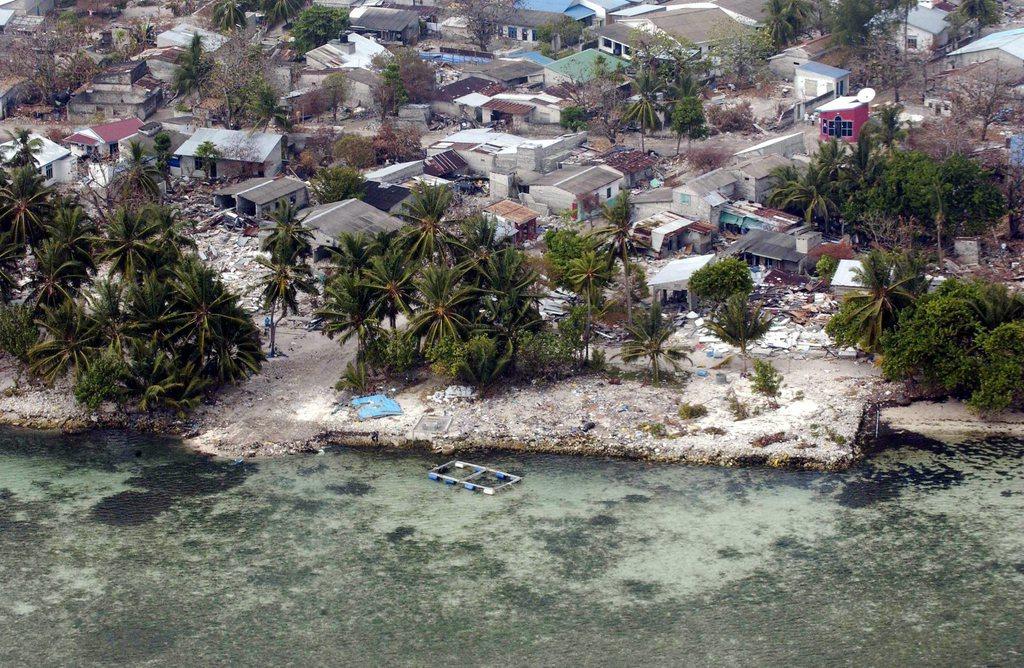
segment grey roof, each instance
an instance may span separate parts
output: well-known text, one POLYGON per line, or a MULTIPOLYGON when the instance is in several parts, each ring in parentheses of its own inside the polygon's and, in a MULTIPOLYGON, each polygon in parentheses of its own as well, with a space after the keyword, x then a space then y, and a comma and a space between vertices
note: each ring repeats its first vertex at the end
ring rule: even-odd
POLYGON ((730 186, 736 183, 737 179, 732 173, 720 168, 706 173, 691 180, 684 185, 693 191, 702 194, 718 190, 724 187, 730 186))
POLYGON ((761 179, 769 177, 774 169, 795 164, 793 160, 784 156, 776 154, 770 154, 766 156, 758 156, 747 159, 736 164, 733 169, 740 172, 744 175, 756 179, 761 179))
POLYGON ((792 235, 763 230, 751 230, 726 249, 726 253, 730 255, 737 255, 745 253, 770 259, 798 263, 804 259, 805 255, 796 250, 796 237, 792 235))
POLYGON ((596 165, 592 166, 571 167, 559 169, 543 176, 531 185, 536 186, 544 186, 555 187, 576 195, 592 193, 623 178, 623 174, 617 170, 603 165, 596 165))
POLYGON ((280 177, 278 178, 254 178, 226 187, 215 192, 218 195, 241 196, 259 206, 274 201, 305 189, 305 182, 289 177, 280 177))
POLYGON ((907 24, 913 26, 934 35, 940 34, 949 27, 946 18, 949 13, 939 9, 922 7, 918 6, 911 10, 907 16, 907 24))
POLYGON ((624 44, 629 45, 631 41, 631 36, 635 28, 625 24, 619 23, 615 23, 596 29, 595 34, 599 37, 607 37, 612 40, 624 44))
POLYGON ((419 26, 419 15, 413 11, 376 7, 368 7, 360 16, 351 18, 351 27, 356 28, 362 28, 370 30, 400 32, 413 25, 419 26))
POLYGON ((765 3, 763 0, 715 0, 715 4, 743 16, 754 20, 762 24, 767 16, 765 9, 765 3))
POLYGON ((526 9, 516 9, 509 18, 504 21, 507 25, 532 28, 535 28, 550 24, 556 23, 565 16, 559 13, 526 9))
POLYGON ((631 198, 631 201, 636 204, 647 203, 672 202, 673 193, 672 188, 665 187, 658 188, 643 192, 631 198))
MULTIPOLYGON (((529 60, 510 60, 496 59, 486 63, 482 64, 472 69, 475 73, 503 81, 507 81, 542 73, 545 67, 529 60)), ((465 72, 471 71, 470 67, 464 67, 465 72)))
POLYGON ((283 136, 279 134, 241 131, 210 128, 199 128, 174 154, 181 156, 193 156, 200 145, 209 140, 220 152, 222 159, 249 162, 261 163, 266 161, 274 150, 278 150, 283 136))
POLYGON ((811 73, 836 79, 839 79, 849 75, 851 71, 812 61, 808 61, 807 63, 797 66, 797 70, 811 73))
POLYGON ((402 228, 404 224, 401 220, 357 199, 350 199, 342 201, 326 204, 311 208, 302 218, 303 223, 320 233, 321 238, 336 239, 343 233, 361 233, 373 234, 383 231, 394 231, 402 228))
POLYGON ((698 8, 656 13, 645 18, 656 26, 674 37, 687 39, 697 44, 705 43, 714 37, 716 32, 733 27, 747 27, 736 21, 720 8, 698 8))

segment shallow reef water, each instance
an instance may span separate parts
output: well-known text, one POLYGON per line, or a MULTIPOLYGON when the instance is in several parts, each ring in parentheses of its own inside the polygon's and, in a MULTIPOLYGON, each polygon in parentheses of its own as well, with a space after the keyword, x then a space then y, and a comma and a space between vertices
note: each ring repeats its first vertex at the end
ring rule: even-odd
POLYGON ((892 435, 890 446, 846 473, 698 467, 570 457, 491 454, 480 462, 526 476, 521 485, 492 498, 429 482, 425 471, 441 461, 424 456, 345 449, 241 464, 195 456, 172 440, 113 431, 71 436, 3 429, 0 448, 0 665, 107 665, 260 664, 430 665, 452 660, 473 665, 870 665, 1021 665, 1024 651, 1024 441, 996 438, 951 444, 892 435))

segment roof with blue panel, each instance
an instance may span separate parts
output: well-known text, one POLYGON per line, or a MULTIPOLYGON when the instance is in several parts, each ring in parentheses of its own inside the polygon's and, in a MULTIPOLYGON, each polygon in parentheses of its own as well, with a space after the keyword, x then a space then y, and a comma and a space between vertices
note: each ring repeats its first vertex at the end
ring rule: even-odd
POLYGON ((584 19, 588 17, 594 16, 597 14, 594 10, 582 5, 575 5, 570 7, 563 12, 566 15, 577 20, 584 19))
POLYGON ((524 0, 517 5, 517 9, 521 9, 559 13, 564 13, 569 7, 573 6, 576 0, 524 0))

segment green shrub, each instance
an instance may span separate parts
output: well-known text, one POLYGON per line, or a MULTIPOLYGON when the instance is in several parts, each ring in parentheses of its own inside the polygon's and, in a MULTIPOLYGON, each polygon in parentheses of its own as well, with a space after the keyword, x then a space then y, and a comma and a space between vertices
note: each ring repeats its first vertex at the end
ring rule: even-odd
POLYGON ((739 399, 734 390, 730 389, 726 395, 726 399, 729 410, 737 422, 748 418, 752 415, 748 405, 739 399))
POLYGON ((816 262, 815 270, 818 276, 825 281, 830 283, 838 267, 839 261, 834 257, 828 255, 824 255, 816 262))
POLYGON ((444 338, 425 349, 425 356, 431 367, 433 373, 451 379, 457 378, 461 367, 466 358, 466 344, 456 339, 444 338))
POLYGON ((488 387, 501 377, 509 366, 512 358, 512 351, 511 347, 499 343, 494 339, 485 335, 478 335, 471 338, 464 346, 465 353, 458 368, 458 377, 465 382, 480 388, 488 387))
POLYGON ((568 271, 569 263, 583 256, 586 251, 591 249, 592 245, 590 241, 582 236, 576 230, 564 229, 549 230, 543 235, 546 248, 545 257, 551 265, 553 274, 552 279, 564 286, 563 279, 568 271))
POLYGON ((588 117, 587 111, 582 106, 569 106, 562 110, 560 117, 560 125, 565 128, 573 132, 588 130, 587 116, 588 117))
POLYGON ((31 307, 16 305, 9 305, 0 308, 0 350, 9 354, 23 362, 28 363, 28 352, 39 339, 39 330, 33 318, 31 307))
POLYGON ((710 301, 713 304, 722 304, 735 294, 740 293, 748 296, 753 290, 754 285, 749 268, 746 263, 737 258, 725 258, 716 262, 709 263, 694 273, 689 282, 689 287, 698 298, 710 301))
POLYGON ((607 358, 606 354, 602 349, 596 348, 592 348, 591 353, 591 357, 588 363, 588 366, 591 370, 600 372, 607 369, 607 358))
POLYGON ((129 380, 130 374, 129 368, 122 356, 111 350, 106 350, 97 357, 92 358, 79 374, 74 387, 74 395, 77 401, 91 410, 96 410, 104 401, 121 401, 128 393, 125 383, 129 380))
POLYGON ((783 379, 781 375, 770 361, 754 359, 754 374, 751 381, 753 390, 758 393, 773 399, 779 396, 780 391, 783 379))
POLYGON ((574 362, 576 351, 570 338, 557 331, 547 329, 536 332, 527 332, 519 338, 515 363, 516 371, 525 378, 554 377, 566 371, 574 362))
POLYGON ((708 410, 706 406, 702 404, 693 404, 684 402, 679 406, 678 414, 680 418, 686 420, 697 419, 705 416, 708 414, 708 410))
POLYGON ((372 368, 389 375, 402 374, 415 367, 419 361, 418 348, 415 337, 405 331, 399 330, 382 330, 367 344, 366 359, 372 368))
POLYGON ((349 362, 346 367, 345 371, 341 378, 335 386, 338 391, 349 390, 357 394, 367 394, 370 387, 370 377, 366 365, 362 363, 357 363, 349 362))

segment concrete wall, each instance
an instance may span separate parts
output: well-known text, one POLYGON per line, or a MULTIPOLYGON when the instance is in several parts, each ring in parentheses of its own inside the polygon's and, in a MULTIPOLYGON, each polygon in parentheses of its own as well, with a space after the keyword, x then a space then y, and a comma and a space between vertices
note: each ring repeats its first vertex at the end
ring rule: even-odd
POLYGON ((532 199, 537 202, 546 205, 554 212, 559 212, 571 209, 576 200, 574 195, 555 186, 531 186, 529 193, 532 199))

